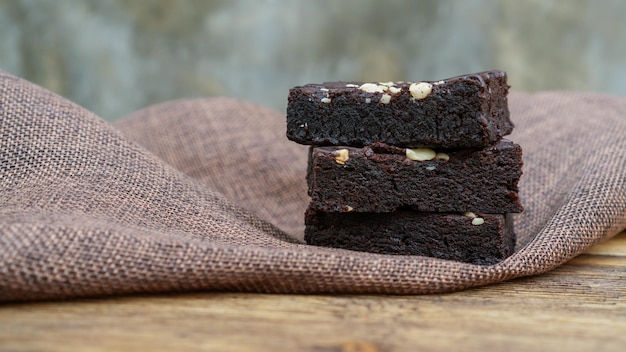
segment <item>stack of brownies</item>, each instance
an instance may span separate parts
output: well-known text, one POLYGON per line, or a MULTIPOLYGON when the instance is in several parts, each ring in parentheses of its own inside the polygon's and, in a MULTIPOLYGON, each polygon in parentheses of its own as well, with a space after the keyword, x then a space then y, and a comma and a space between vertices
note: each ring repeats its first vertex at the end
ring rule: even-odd
POLYGON ((290 89, 287 112, 287 138, 300 144, 311 145, 307 176, 309 195, 312 199, 305 215, 305 239, 308 244, 387 254, 421 255, 485 265, 496 263, 510 255, 514 249, 515 239, 510 214, 523 211, 518 196, 518 182, 521 175, 522 153, 520 146, 502 137, 511 133, 513 126, 510 120, 507 99, 509 86, 503 71, 488 71, 431 82, 330 83, 306 85, 290 89))

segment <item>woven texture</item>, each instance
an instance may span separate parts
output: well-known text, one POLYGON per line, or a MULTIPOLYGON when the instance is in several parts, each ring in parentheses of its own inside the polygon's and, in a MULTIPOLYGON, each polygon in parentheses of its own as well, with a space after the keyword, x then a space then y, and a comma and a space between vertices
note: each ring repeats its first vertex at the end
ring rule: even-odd
POLYGON ((303 214, 308 202, 305 181, 307 149, 285 139, 285 115, 247 102, 221 98, 174 101, 143 109, 111 125, 81 107, 30 83, 0 71, 0 301, 55 299, 143 292, 165 292, 189 290, 219 290, 288 293, 362 293, 417 294, 452 291, 545 272, 567 261, 592 245, 614 235, 626 227, 626 99, 596 94, 554 92, 535 94, 511 93, 509 104, 516 127, 511 139, 523 146, 525 166, 519 189, 526 211, 514 217, 518 239, 516 254, 496 265, 482 266, 415 256, 387 256, 302 245, 303 214))

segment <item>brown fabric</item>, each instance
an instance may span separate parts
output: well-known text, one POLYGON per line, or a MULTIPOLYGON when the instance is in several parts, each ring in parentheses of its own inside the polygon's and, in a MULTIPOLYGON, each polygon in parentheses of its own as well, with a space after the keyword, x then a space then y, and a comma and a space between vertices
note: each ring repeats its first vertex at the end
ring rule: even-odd
POLYGON ((519 239, 515 255, 496 265, 484 267, 423 257, 378 255, 302 245, 303 215, 308 201, 305 185, 306 148, 285 139, 284 115, 246 102, 221 98, 175 101, 147 108, 119 121, 113 126, 72 103, 26 81, 0 71, 0 301, 52 299, 101 295, 192 290, 225 290, 284 293, 366 293, 415 294, 451 291, 544 272, 574 257, 593 244, 613 236, 626 227, 626 99, 598 94, 553 92, 536 94, 512 93, 509 102, 516 128, 511 138, 523 147, 525 164, 520 186, 525 212, 515 217, 519 239))

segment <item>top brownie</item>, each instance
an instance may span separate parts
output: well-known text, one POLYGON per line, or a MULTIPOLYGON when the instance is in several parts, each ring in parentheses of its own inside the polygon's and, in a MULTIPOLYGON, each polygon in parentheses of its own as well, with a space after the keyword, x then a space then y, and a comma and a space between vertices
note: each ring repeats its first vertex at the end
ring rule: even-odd
POLYGON ((507 99, 508 87, 506 72, 493 70, 484 72, 459 76, 438 81, 361 83, 334 82, 321 84, 311 84, 292 88, 289 93, 287 111, 287 138, 298 143, 309 145, 346 145, 360 147, 380 142, 401 147, 441 147, 446 148, 479 147, 490 145, 512 132, 513 125, 510 120, 507 99))

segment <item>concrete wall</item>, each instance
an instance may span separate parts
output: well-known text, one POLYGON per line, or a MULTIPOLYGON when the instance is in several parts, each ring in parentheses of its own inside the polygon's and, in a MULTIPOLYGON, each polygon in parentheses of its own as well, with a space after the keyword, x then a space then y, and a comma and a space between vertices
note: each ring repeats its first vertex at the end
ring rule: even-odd
POLYGON ((493 68, 507 70, 513 89, 531 91, 562 89, 595 91, 626 95, 626 0, 432 0, 428 1, 394 0, 212 0, 153 0, 149 1, 99 0, 0 0, 0 69, 22 76, 71 99, 108 119, 114 119, 149 104, 177 98, 222 95, 242 98, 284 111, 288 89, 292 86, 312 82, 335 80, 417 80, 436 79, 493 68))

